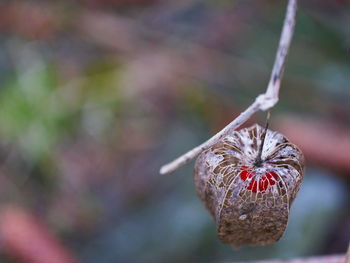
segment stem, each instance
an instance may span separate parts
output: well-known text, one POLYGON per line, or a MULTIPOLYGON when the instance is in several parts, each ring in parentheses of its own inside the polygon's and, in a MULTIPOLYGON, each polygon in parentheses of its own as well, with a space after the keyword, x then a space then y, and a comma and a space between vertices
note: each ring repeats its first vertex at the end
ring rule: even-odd
POLYGON ((297 9, 297 0, 289 0, 287 8, 284 22, 274 64, 267 89, 265 93, 258 96, 252 104, 243 112, 223 129, 215 135, 205 142, 184 154, 168 164, 161 167, 160 172, 162 174, 170 173, 187 163, 197 156, 202 152, 216 143, 221 139, 236 129, 249 119, 253 114, 260 110, 265 111, 273 107, 278 101, 279 90, 286 58, 294 31, 296 13, 297 9))
POLYGON ((258 154, 256 160, 254 164, 257 167, 261 167, 263 162, 262 157, 262 153, 265 140, 269 124, 270 115, 270 111, 268 111, 266 121, 264 132, 262 136, 263 137, 260 145, 258 154))

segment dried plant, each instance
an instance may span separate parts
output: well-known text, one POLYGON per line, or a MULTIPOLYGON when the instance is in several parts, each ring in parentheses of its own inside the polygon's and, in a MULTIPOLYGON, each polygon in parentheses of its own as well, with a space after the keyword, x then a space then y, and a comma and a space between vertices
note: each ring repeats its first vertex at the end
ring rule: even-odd
POLYGON ((296 0, 289 0, 283 27, 274 65, 266 92, 258 96, 251 105, 223 129, 207 141, 200 145, 161 168, 160 173, 165 174, 175 170, 199 155, 195 168, 195 183, 197 192, 216 222, 218 235, 221 241, 235 246, 248 245, 266 245, 278 241, 285 230, 288 221, 289 209, 300 187, 303 176, 304 158, 300 150, 288 141, 282 134, 268 130, 268 126, 264 129, 257 125, 238 131, 234 131, 259 110, 270 110, 278 101, 278 97, 285 61, 293 34, 297 7, 296 0))
POLYGON ((258 125, 253 125, 252 127, 233 132, 202 153, 196 161, 195 170, 195 183, 197 192, 216 222, 218 235, 221 241, 235 246, 248 245, 266 245, 277 241, 283 234, 287 224, 290 206, 300 187, 303 176, 304 158, 300 150, 286 139, 282 134, 265 129, 258 125))

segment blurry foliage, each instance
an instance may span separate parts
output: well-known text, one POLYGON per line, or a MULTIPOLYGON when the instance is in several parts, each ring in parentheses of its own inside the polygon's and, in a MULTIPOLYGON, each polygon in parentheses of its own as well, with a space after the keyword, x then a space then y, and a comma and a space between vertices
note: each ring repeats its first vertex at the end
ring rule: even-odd
POLYGON ((63 132, 67 132, 70 128, 68 120, 69 114, 66 104, 58 94, 56 76, 53 69, 45 65, 34 65, 26 72, 24 72, 2 88, 0 97, 1 109, 0 113, 1 129, 1 134, 2 138, 12 142, 18 143, 21 148, 27 154, 35 159, 42 157, 48 154, 52 151, 53 144, 61 137, 63 132))
MULTIPOLYGON (((93 133, 97 127, 102 132, 106 133, 110 123, 121 108, 120 92, 117 84, 118 74, 118 69, 102 62, 88 69, 80 79, 61 84, 58 79, 59 75, 56 67, 46 64, 38 59, 37 61, 30 61, 31 65, 25 65, 25 70, 20 72, 3 86, 0 95, 1 110, 0 117, 1 126, 0 130, 2 138, 19 146, 25 153, 34 158, 34 161, 52 153, 57 143, 68 136, 72 136, 77 129, 86 128, 87 132, 93 133), (96 125, 88 122, 99 121, 96 125)), ((100 137, 104 134, 96 134, 100 137)))

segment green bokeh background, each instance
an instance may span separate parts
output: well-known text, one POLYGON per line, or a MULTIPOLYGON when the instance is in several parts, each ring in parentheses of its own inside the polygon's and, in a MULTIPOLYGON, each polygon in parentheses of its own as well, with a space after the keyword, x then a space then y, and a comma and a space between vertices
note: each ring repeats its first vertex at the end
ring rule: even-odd
MULTIPOLYGON (((319 164, 309 163, 301 191, 293 205, 287 232, 278 243, 267 247, 245 247, 238 250, 220 243, 216 237, 215 224, 196 196, 192 179, 193 162, 169 176, 159 176, 159 166, 207 139, 252 102, 255 97, 266 89, 283 20, 286 1, 247 0, 243 1, 148 1, 4 1, 0 6, 0 12, 8 15, 0 19, 0 158, 0 203, 5 204, 19 204, 41 218, 62 243, 82 262, 223 262, 294 257, 345 252, 347 243, 337 238, 340 224, 345 234, 349 235, 349 174, 336 172, 319 164), (23 7, 25 16, 21 17, 23 7)), ((273 117, 288 114, 324 121, 334 121, 350 127, 350 54, 346 51, 350 46, 349 1, 321 0, 317 1, 300 1, 295 34, 286 67, 279 102, 273 111, 273 117)), ((18 262, 2 250, 0 262, 18 262)), ((264 123, 264 114, 256 114, 253 121, 264 123)))

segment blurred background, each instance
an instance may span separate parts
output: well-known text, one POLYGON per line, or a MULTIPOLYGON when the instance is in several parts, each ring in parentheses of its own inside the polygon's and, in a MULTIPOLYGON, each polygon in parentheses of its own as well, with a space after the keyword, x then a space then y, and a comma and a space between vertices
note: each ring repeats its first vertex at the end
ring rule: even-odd
MULTIPOLYGON (((267 0, 152 0, 0 1, 0 263, 53 263, 82 262, 87 263, 142 262, 229 262, 345 253, 350 237, 350 21, 350 3, 346 0, 318 0, 300 1, 295 34, 287 62, 278 105, 272 110, 271 127, 284 134, 304 151, 307 161, 305 180, 293 205, 286 233, 278 243, 265 247, 246 247, 235 249, 220 243, 216 236, 215 224, 195 194, 193 180, 193 161, 170 176, 158 175, 160 166, 209 138, 249 105, 257 95, 265 91, 275 55, 287 1, 267 0)), ((258 113, 246 126, 255 123, 265 124, 265 113, 258 113)))

